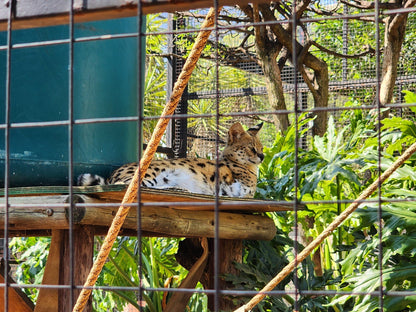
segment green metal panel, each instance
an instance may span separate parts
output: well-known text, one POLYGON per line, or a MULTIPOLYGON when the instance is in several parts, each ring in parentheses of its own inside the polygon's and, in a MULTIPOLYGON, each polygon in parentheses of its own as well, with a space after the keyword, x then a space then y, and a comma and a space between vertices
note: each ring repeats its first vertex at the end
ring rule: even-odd
MULTIPOLYGON (((74 43, 74 83, 73 87, 74 119, 105 118, 137 116, 137 54, 137 37, 106 40, 98 40, 74 43)), ((68 43, 38 47, 29 47, 12 50, 11 79, 11 99, 10 118, 12 123, 55 121, 63 121, 68 120, 69 77, 68 72, 69 48, 68 43)), ((10 128, 10 186, 68 185, 68 160, 69 150, 67 125, 41 127, 19 128, 10 128)), ((73 154, 74 158, 74 177, 83 172, 91 172, 107 175, 118 165, 137 160, 137 122, 111 122, 92 124, 74 124, 73 154)), ((94 22, 75 25, 75 38, 113 34, 137 33, 137 17, 115 20, 94 22)), ((19 30, 13 32, 13 44, 64 39, 68 39, 68 25, 35 29, 19 30)), ((5 122, 5 97, 6 51, 0 51, 0 97, 2 104, 0 111, 0 124, 5 122)), ((0 130, 0 184, 4 181, 4 130, 0 130)), ((0 44, 6 44, 6 33, 0 33, 0 44)))

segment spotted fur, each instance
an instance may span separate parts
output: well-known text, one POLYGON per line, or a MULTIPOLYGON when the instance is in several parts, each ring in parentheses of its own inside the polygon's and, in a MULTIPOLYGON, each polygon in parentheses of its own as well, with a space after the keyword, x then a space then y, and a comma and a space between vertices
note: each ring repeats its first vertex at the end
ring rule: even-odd
MULTIPOLYGON (((264 160, 263 147, 257 136, 258 131, 262 128, 262 123, 245 131, 240 123, 236 123, 230 127, 228 135, 228 142, 222 153, 222 158, 218 161, 219 189, 219 195, 233 197, 253 197, 256 188, 257 180, 257 167, 264 160)), ((154 160, 151 164, 146 173, 143 181, 142 186, 161 189, 168 188, 176 188, 185 190, 194 193, 214 195, 216 184, 216 171, 217 162, 213 160, 201 159, 185 159, 154 160)), ((137 163, 130 163, 122 166, 114 171, 105 183, 107 184, 129 184, 137 167, 137 163)), ((78 185, 91 185, 104 184, 104 179, 96 175, 84 174, 79 177, 78 181, 78 185)))

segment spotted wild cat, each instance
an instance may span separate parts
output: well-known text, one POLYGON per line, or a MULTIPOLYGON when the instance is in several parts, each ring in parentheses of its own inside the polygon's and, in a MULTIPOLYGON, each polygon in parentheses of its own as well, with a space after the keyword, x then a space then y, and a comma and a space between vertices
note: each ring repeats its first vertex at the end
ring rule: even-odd
MULTIPOLYGON (((264 160, 263 147, 257 136, 258 131, 262 128, 262 123, 245 131, 240 123, 235 123, 230 128, 228 134, 228 140, 218 164, 219 182, 219 195, 231 197, 253 197, 256 188, 257 180, 257 171, 258 165, 264 160)), ((180 159, 153 160, 146 173, 143 181, 142 186, 161 189, 170 188, 176 188, 195 193, 214 195, 216 182, 216 166, 217 164, 215 160, 192 158, 184 158, 180 159)), ((78 185, 117 184, 129 184, 137 167, 137 163, 131 163, 122 166, 114 171, 106 182, 102 177, 96 175, 86 174, 81 175, 78 179, 78 185)))

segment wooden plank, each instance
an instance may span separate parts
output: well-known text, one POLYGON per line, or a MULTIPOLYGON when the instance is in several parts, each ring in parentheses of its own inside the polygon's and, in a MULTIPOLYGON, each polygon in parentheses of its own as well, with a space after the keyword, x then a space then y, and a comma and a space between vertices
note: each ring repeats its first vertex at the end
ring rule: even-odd
MULTIPOLYGON (((32 187, 17 187, 8 189, 10 196, 21 196, 44 195, 69 194, 69 186, 34 186, 32 187)), ((85 187, 73 186, 72 188, 74 193, 77 194, 83 193, 88 194, 92 194, 106 192, 115 192, 124 191, 127 187, 124 185, 104 185, 102 186, 93 186, 85 187)), ((4 189, 0 189, 0 196, 4 196, 4 189)))
MULTIPOLYGON (((62 230, 52 230, 52 237, 48 257, 45 268, 44 275, 42 281, 42 285, 59 285, 59 276, 61 261, 63 261, 63 258, 61 258, 61 250, 63 245, 64 231, 62 230)), ((35 312, 54 311, 58 311, 59 303, 58 292, 58 288, 40 288, 35 309, 35 312)))
MULTIPOLYGON (((68 0, 51 0, 47 1, 43 0, 19 0, 17 3, 16 16, 13 20, 13 29, 20 29, 51 26, 69 24, 68 7, 68 0)), ((80 23, 92 21, 112 19, 137 16, 137 1, 129 0, 75 0, 74 5, 75 12, 74 17, 75 23, 80 23)), ((165 12, 186 11, 201 8, 208 8, 214 5, 212 0, 145 0, 141 1, 142 11, 144 15, 154 13, 165 12)), ((0 31, 7 30, 8 1, 3 1, 0 6, 0 31)), ((264 0, 218 0, 218 6, 232 6, 237 4, 241 5, 254 2, 256 3, 267 2, 264 0)))
MULTIPOLYGON (((89 226, 81 226, 77 225, 72 232, 73 236, 73 250, 74 263, 72 268, 69 260, 71 252, 69 242, 70 231, 64 231, 63 249, 61 255, 61 259, 66 259, 66 261, 61 261, 60 270, 60 285, 71 285, 71 272, 73 275, 73 283, 77 286, 83 286, 86 280, 90 270, 93 264, 94 234, 93 228, 89 226)), ((73 307, 71 307, 70 302, 74 305, 82 289, 74 289, 72 300, 70 299, 71 293, 70 289, 61 289, 58 290, 59 296, 59 309, 55 312, 71 312, 73 307)), ((84 312, 92 312, 92 296, 90 296, 87 304, 83 311, 84 312)))
MULTIPOLYGON (((76 285, 82 286, 85 281, 93 262, 94 228, 83 226, 75 226, 73 232, 74 256, 74 265, 71 271, 69 237, 69 230, 53 230, 52 239, 48 257, 42 282, 42 285, 47 285, 53 287, 43 288, 40 289, 35 309, 35 312, 67 312, 72 311, 72 307, 68 304, 70 301, 70 289, 66 288, 54 288, 53 285, 64 285, 71 286, 71 281, 70 274, 73 273, 74 283, 76 285)), ((92 312, 92 307, 91 300, 84 310, 84 312, 92 312)), ((72 292, 74 296, 72 302, 75 302, 80 290, 77 289, 72 292)))
MULTIPOLYGON (((208 260, 209 255, 208 242, 206 237, 200 239, 201 247, 203 251, 200 257, 198 257, 188 270, 189 271, 185 279, 180 283, 179 289, 194 289, 197 285, 198 281, 200 281, 203 274, 206 268, 208 260)), ((187 311, 187 305, 190 299, 193 294, 190 292, 173 292, 168 301, 165 307, 164 305, 167 296, 164 296, 164 301, 162 304, 163 312, 168 312, 187 311)))
MULTIPOLYGON (((8 311, 31 312, 33 312, 34 305, 28 297, 22 292, 20 288, 12 287, 8 287, 8 311)), ((4 287, 0 287, 0 312, 4 312, 4 287)), ((0 272, 0 283, 5 283, 4 274, 4 261, 5 260, 1 259, 0 272)), ((9 276, 8 278, 9 283, 16 283, 9 276)))
MULTIPOLYGON (((171 190, 144 188, 141 188, 141 202, 145 203, 148 207, 164 206, 177 209, 214 211, 215 207, 215 197, 211 196, 191 193, 179 190, 171 190), (150 203, 156 203, 155 205, 150 203)), ((219 210, 224 211, 264 212, 279 211, 292 211, 295 203, 290 203, 250 199, 220 197, 219 204, 219 210)), ((87 194, 98 198, 104 201, 116 203, 121 201, 127 187, 124 185, 104 185, 106 186, 73 187, 73 194, 87 194)), ((48 186, 46 187, 31 187, 13 188, 9 189, 10 196, 23 196, 63 194, 69 194, 69 189, 65 186, 48 186)), ((297 209, 301 210, 305 208, 303 204, 298 204, 297 209)), ((0 197, 4 194, 4 190, 0 190, 0 197)))
MULTIPOLYGON (((10 230, 34 230, 57 229, 68 229, 69 201, 69 195, 51 196, 11 197, 8 214, 10 230)), ((141 212, 141 229, 146 232, 152 232, 163 236, 188 237, 215 237, 215 211, 200 211, 182 210, 156 205, 152 207, 142 207, 141 212)), ((273 238, 276 230, 273 221, 267 217, 256 215, 221 212, 219 216, 219 237, 226 239, 251 239, 268 240, 273 238)), ((109 206, 107 202, 102 200, 76 194, 73 199, 76 203, 73 209, 74 224, 97 226, 109 226, 118 210, 118 203, 109 206)), ((137 230, 137 209, 132 208, 123 225, 123 229, 137 230)), ((4 229, 4 219, 5 215, 4 207, 0 211, 0 229, 4 229)))

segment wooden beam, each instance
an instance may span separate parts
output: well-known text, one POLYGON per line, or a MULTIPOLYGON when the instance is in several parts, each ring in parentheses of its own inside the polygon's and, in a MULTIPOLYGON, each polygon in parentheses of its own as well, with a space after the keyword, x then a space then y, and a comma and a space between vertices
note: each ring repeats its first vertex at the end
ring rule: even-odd
MULTIPOLYGON (((222 290, 226 290, 235 289, 231 283, 230 284, 225 281, 223 277, 226 274, 232 274, 238 276, 240 272, 235 268, 235 263, 242 263, 243 247, 242 240, 229 240, 219 239, 219 264, 218 273, 220 277, 219 280, 219 288, 222 290)), ((214 280, 215 272, 214 259, 215 255, 214 240, 210 239, 209 241, 211 253, 209 262, 210 264, 208 269, 209 283, 206 287, 209 289, 215 289, 215 284, 214 280)), ((229 295, 220 295, 219 302, 219 310, 224 311, 232 311, 238 307, 233 301, 233 297, 229 295)), ((211 312, 215 310, 215 304, 214 295, 208 295, 208 308, 211 312)))
MULTIPOLYGON (((236 268, 235 263, 242 263, 243 246, 241 240, 228 240, 220 239, 218 249, 217 251, 214 247, 214 239, 209 239, 208 242, 209 256, 208 263, 200 279, 200 281, 204 287, 204 289, 210 290, 215 289, 215 282, 214 277, 216 272, 215 267, 215 262, 216 252, 219 252, 218 258, 219 260, 218 264, 219 286, 218 284, 220 290, 226 290, 235 289, 231 283, 226 283, 223 278, 224 274, 233 274, 238 276, 239 272, 236 268)), ((201 247, 200 240, 195 238, 190 238, 181 241, 176 255, 175 256, 179 264, 180 264, 189 271, 194 264, 194 263, 201 255, 203 251, 201 247)), ((233 301, 233 297, 229 295, 220 295, 219 302, 219 310, 224 311, 233 311, 236 307, 233 301)), ((211 293, 207 295, 208 297, 208 310, 213 311, 215 310, 215 295, 211 293)))
MULTIPOLYGON (((163 205, 172 208, 197 211, 198 210, 215 211, 215 196, 196 194, 177 189, 155 189, 142 187, 140 196, 141 202, 146 203, 145 205, 152 205, 152 203, 157 203, 154 205, 163 205)), ((294 210, 294 202, 281 202, 241 198, 219 197, 219 207, 220 211, 257 212, 288 211, 294 210)), ((121 202, 127 187, 124 185, 105 185, 103 186, 73 187, 73 193, 80 195, 87 195, 109 202, 121 202)), ((22 197, 29 196, 63 195, 69 193, 68 186, 44 186, 42 187, 27 187, 9 188, 9 195, 22 197)), ((305 209, 305 205, 301 204, 297 204, 297 210, 305 209)), ((4 195, 4 191, 0 189, 0 196, 4 195)))
MULTIPOLYGON (((51 2, 28 0, 17 1, 17 15, 13 20, 13 29, 20 29, 51 26, 69 24, 69 19, 67 2, 50 0, 51 2), (29 6, 32 1, 32 7, 35 8, 32 13, 29 6), (25 10, 20 9, 21 6, 26 6, 25 10)), ((117 0, 108 0, 103 4, 98 0, 87 0, 85 5, 79 1, 75 1, 74 6, 75 11, 74 18, 75 23, 81 23, 93 21, 113 19, 137 16, 137 1, 117 0)), ((213 6, 213 0, 141 0, 142 11, 144 15, 155 13, 185 11, 201 8, 208 8, 213 6)), ((241 5, 249 3, 256 3, 267 2, 264 0, 218 0, 218 6, 228 6, 241 5)), ((7 4, 10 3, 6 1, 0 4, 0 31, 7 30, 7 19, 8 9, 7 4)))
MULTIPOLYGON (((166 205, 155 204, 151 207, 141 207, 141 230, 162 236, 185 237, 215 237, 214 211, 199 211, 174 209, 166 205)), ((56 196, 37 196, 15 197, 9 198, 9 209, 8 213, 9 225, 9 230, 34 230, 57 229, 68 229, 69 201, 69 195, 58 195, 56 196)), ((276 232, 274 222, 268 217, 256 215, 219 212, 219 238, 226 239, 244 239, 269 240, 273 238, 276 232)), ((73 210, 74 224, 94 226, 110 226, 118 207, 118 203, 114 203, 109 207, 108 202, 82 195, 74 195, 75 206, 73 210)), ((137 209, 132 208, 122 228, 137 231, 137 209)), ((4 208, 0 213, 0 229, 4 229, 4 208)))

